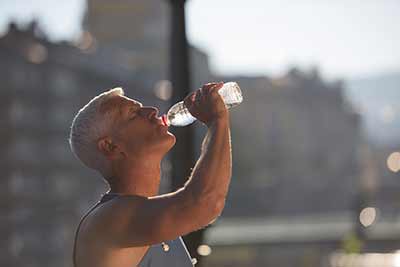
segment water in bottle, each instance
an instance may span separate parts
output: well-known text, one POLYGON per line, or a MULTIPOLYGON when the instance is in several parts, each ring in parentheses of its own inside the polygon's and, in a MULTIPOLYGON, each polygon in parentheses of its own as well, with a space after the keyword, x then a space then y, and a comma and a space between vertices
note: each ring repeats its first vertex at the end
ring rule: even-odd
MULTIPOLYGON (((183 126, 189 125, 197 119, 191 115, 189 111, 185 106, 183 101, 181 101, 172 106, 167 113, 167 114, 162 116, 162 118, 164 125, 183 126)), ((238 105, 242 102, 243 98, 240 88, 236 82, 227 82, 217 91, 221 96, 227 108, 229 109, 238 105)))

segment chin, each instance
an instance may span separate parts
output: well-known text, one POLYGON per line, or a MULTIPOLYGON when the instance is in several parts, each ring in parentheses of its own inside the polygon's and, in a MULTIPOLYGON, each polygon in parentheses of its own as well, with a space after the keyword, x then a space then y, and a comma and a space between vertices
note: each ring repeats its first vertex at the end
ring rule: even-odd
POLYGON ((165 135, 163 135, 162 140, 159 140, 158 146, 157 144, 158 149, 160 149, 165 153, 166 153, 174 146, 176 142, 176 138, 172 133, 168 132, 167 131, 165 135))
POLYGON ((175 144, 176 142, 176 138, 172 133, 168 132, 169 138, 169 140, 170 146, 168 150, 172 148, 175 144))

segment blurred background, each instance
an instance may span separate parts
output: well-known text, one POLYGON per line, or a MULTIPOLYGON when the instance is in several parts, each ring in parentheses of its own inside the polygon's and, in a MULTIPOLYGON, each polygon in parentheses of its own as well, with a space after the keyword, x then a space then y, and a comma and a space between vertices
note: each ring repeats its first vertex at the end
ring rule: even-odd
MULTIPOLYGON (((227 267, 273 266, 278 267, 335 267, 348 266, 400 267, 400 109, 398 104, 400 96, 400 2, 396 0, 339 0, 335 1, 287 0, 214 1, 208 0, 77 0, 63 1, 37 0, 1 0, 0 5, 0 134, 3 145, 0 154, 1 176, 0 229, 0 265, 17 267, 72 266, 72 250, 74 233, 80 219, 108 188, 99 175, 83 166, 71 153, 67 142, 70 124, 76 112, 94 96, 110 88, 122 86, 129 97, 135 98, 147 105, 157 105, 163 113, 186 93, 210 81, 237 81, 243 90, 244 102, 231 111, 233 156, 233 176, 225 210, 218 221, 187 242, 199 262, 196 266, 227 267), (186 15, 186 42, 183 11, 186 15)), ((181 160, 189 155, 175 151, 163 161, 162 192, 172 191, 174 183, 174 169, 189 168, 181 160)), ((189 141, 194 143, 192 157, 196 160, 205 129, 198 122, 182 131, 192 131, 189 141)))

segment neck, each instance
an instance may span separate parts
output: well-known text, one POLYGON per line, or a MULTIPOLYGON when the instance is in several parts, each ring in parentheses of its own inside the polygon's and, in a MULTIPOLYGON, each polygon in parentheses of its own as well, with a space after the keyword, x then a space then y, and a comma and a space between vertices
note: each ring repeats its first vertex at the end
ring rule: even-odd
POLYGON ((157 195, 159 188, 161 172, 161 159, 152 159, 146 158, 138 159, 120 162, 113 164, 111 179, 109 179, 110 189, 111 187, 110 193, 114 193, 126 195, 136 195, 148 197, 157 195))

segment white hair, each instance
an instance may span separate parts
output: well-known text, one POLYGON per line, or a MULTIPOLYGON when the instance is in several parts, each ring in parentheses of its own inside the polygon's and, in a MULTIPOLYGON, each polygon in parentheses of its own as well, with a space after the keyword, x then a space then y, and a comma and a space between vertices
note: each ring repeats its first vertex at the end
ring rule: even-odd
POLYGON ((101 108, 104 103, 116 96, 123 96, 124 92, 122 88, 114 88, 98 95, 92 99, 82 108, 77 113, 72 122, 69 139, 70 148, 77 158, 81 160, 87 167, 99 171, 103 176, 108 175, 109 169, 109 163, 105 157, 105 156, 100 153, 97 148, 97 143, 98 139, 105 136, 112 128, 115 118, 117 109, 110 109, 103 112, 101 108))

